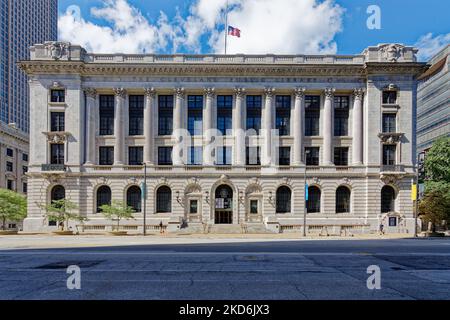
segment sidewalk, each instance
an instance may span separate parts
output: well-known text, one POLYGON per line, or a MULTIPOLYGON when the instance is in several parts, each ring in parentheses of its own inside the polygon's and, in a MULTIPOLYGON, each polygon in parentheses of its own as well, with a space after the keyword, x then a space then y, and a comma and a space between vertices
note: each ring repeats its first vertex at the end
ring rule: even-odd
POLYGON ((153 234, 145 236, 139 235, 120 236, 104 235, 89 235, 61 236, 50 234, 22 234, 6 236, 0 236, 0 250, 21 249, 60 248, 95 247, 138 246, 143 245, 180 244, 193 244, 259 242, 296 241, 308 241, 339 240, 343 241, 350 240, 375 240, 412 238, 412 235, 403 234, 378 236, 380 235, 356 235, 352 237, 312 236, 304 238, 301 234, 295 233, 286 233, 284 234, 178 234, 153 234))

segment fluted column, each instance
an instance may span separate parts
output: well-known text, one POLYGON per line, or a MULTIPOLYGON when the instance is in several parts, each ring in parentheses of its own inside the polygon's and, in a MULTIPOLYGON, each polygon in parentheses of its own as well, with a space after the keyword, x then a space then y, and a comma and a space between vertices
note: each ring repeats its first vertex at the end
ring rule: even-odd
POLYGON ((236 101, 233 118, 233 129, 235 140, 235 148, 234 152, 236 156, 235 157, 235 165, 240 166, 245 166, 245 157, 246 153, 245 146, 245 136, 244 123, 245 119, 244 114, 244 108, 245 88, 236 88, 235 91, 236 97, 236 101))
POLYGON ((174 140, 173 153, 173 165, 183 165, 183 158, 184 154, 181 152, 185 151, 183 147, 184 141, 182 133, 183 125, 183 107, 185 99, 185 92, 184 88, 174 88, 175 96, 175 103, 173 113, 173 135, 174 140))
POLYGON ((263 123, 264 125, 263 131, 264 135, 263 155, 262 164, 266 166, 271 165, 272 161, 272 140, 273 118, 273 106, 275 90, 274 88, 265 88, 265 103, 263 115, 264 119, 263 123))
POLYGON ((363 164, 363 103, 364 89, 354 89, 353 117, 352 122, 353 126, 352 161, 353 165, 359 165, 363 164))
POLYGON ((144 157, 143 162, 149 165, 154 164, 153 154, 154 136, 154 119, 153 114, 154 116, 155 100, 156 92, 154 88, 146 88, 145 91, 144 117, 144 132, 145 140, 144 153, 144 157))
POLYGON ((214 147, 212 143, 213 133, 212 128, 213 130, 213 106, 215 94, 215 88, 205 88, 204 91, 206 96, 206 100, 205 107, 203 114, 203 132, 204 140, 203 157, 203 161, 204 165, 209 166, 214 165, 214 158, 212 155, 213 149, 214 147))
POLYGON ((124 129, 125 125, 124 120, 124 111, 125 107, 126 89, 121 88, 114 89, 115 97, 115 107, 114 130, 115 139, 114 154, 114 165, 124 165, 124 152, 125 146, 124 129))
POLYGON ((296 88, 295 91, 294 120, 293 123, 294 127, 293 129, 294 135, 293 158, 293 165, 297 165, 297 166, 302 164, 302 159, 303 139, 304 133, 303 135, 303 131, 304 98, 305 88, 296 88))
POLYGON ((96 113, 98 112, 97 103, 97 93, 95 89, 91 88, 85 88, 86 100, 86 164, 91 165, 95 163, 96 137, 96 113))
POLYGON ((335 89, 331 88, 327 88, 325 91, 324 114, 323 131, 323 165, 333 165, 332 154, 333 154, 332 150, 332 146, 333 130, 332 132, 333 124, 333 101, 335 89))

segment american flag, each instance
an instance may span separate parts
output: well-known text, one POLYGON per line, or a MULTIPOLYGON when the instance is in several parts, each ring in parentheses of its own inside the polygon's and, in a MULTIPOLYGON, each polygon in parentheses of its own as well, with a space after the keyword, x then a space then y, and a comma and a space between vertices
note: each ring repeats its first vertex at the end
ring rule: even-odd
POLYGON ((241 30, 237 28, 231 27, 233 26, 228 26, 228 35, 235 36, 240 38, 240 34, 241 30))

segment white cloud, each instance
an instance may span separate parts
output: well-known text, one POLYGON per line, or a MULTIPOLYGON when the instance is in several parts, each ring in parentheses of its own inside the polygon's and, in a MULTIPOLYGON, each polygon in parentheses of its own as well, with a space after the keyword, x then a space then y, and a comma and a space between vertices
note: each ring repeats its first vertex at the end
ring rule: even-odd
POLYGON ((119 52, 130 53, 155 52, 167 44, 167 38, 173 37, 174 28, 168 28, 168 24, 167 17, 162 13, 156 25, 152 25, 142 14, 139 10, 129 5, 126 0, 109 0, 104 2, 104 6, 100 8, 92 8, 91 13, 94 17, 106 20, 111 26, 101 26, 85 20, 80 16, 76 15, 73 10, 68 10, 65 14, 59 17, 58 25, 60 39, 81 45, 89 51, 105 53, 119 52))
POLYGON ((419 39, 414 46, 419 49, 418 55, 418 59, 422 61, 427 61, 431 58, 442 49, 442 48, 450 43, 450 33, 438 35, 434 38, 432 33, 429 33, 419 38, 419 39))
MULTIPOLYGON (((206 40, 212 52, 224 53, 224 28, 226 0, 197 0, 191 7, 187 17, 181 17, 178 13, 171 22, 162 11, 157 22, 153 24, 148 21, 139 10, 130 5, 126 0, 105 0, 102 7, 90 9, 94 17, 106 20, 110 26, 101 26, 79 17, 69 10, 59 18, 59 39, 82 45, 89 51, 109 53, 110 52, 139 53, 143 52, 176 51, 182 48, 198 53, 205 49, 200 40, 206 40)), ((334 53, 338 50, 334 37, 342 28, 342 17, 345 10, 331 0, 229 0, 229 24, 241 29, 241 38, 228 37, 228 53, 269 53, 284 54, 307 53, 334 53)))

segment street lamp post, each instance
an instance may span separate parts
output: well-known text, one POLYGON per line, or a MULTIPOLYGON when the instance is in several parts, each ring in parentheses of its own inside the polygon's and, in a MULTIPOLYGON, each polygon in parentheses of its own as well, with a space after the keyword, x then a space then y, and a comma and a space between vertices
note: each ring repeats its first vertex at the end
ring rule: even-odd
POLYGON ((307 161, 306 160, 307 156, 310 152, 310 150, 305 150, 305 157, 304 180, 304 197, 303 216, 303 236, 306 237, 306 225, 307 207, 307 203, 306 205, 307 198, 306 196, 308 191, 306 190, 307 186, 306 181, 307 165, 307 161))
POLYGON ((147 189, 147 165, 148 164, 144 163, 144 182, 142 190, 143 196, 143 233, 145 237, 146 235, 146 207, 147 189))

